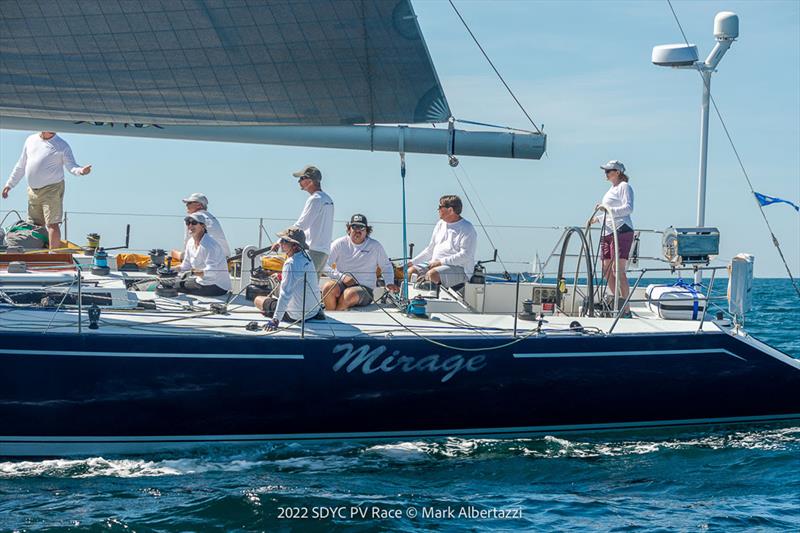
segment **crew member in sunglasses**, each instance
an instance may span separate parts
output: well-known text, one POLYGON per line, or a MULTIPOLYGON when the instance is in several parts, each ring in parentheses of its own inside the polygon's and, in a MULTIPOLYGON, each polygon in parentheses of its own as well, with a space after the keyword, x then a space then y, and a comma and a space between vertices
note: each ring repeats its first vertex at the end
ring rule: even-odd
POLYGON ((202 213, 197 212, 187 215, 184 220, 190 237, 186 242, 180 271, 185 274, 176 288, 179 292, 201 296, 221 296, 227 294, 231 287, 231 281, 224 252, 221 246, 207 232, 208 217, 202 213))
POLYGON ((347 225, 347 235, 336 239, 332 244, 328 261, 330 270, 329 275, 332 279, 326 283, 322 291, 326 310, 343 310, 353 307, 370 305, 374 298, 373 292, 377 284, 376 268, 380 268, 388 290, 397 292, 399 288, 394 284, 394 268, 382 244, 371 237, 372 227, 368 225, 366 216, 362 214, 354 214, 347 225))

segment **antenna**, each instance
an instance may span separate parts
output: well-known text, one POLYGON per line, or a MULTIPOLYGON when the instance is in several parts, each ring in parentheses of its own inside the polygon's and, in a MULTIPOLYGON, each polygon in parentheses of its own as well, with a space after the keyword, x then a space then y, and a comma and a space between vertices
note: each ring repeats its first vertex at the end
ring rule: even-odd
MULTIPOLYGON (((705 227, 705 209, 708 139, 709 111, 711 76, 727 51, 739 35, 739 20, 737 15, 732 12, 724 11, 717 14, 714 20, 714 36, 717 42, 708 57, 702 63, 698 58, 697 47, 688 43, 684 44, 660 45, 653 48, 652 55, 652 62, 658 66, 669 66, 674 68, 695 69, 700 73, 703 81, 703 89, 701 105, 701 130, 697 206, 697 227, 705 227)), ((702 274, 699 270, 695 275, 695 282, 699 283, 702 278, 702 274)))

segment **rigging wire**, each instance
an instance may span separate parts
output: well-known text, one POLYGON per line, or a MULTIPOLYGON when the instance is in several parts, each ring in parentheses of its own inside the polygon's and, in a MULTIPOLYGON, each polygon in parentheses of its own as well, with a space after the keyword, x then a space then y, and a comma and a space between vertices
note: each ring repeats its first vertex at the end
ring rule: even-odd
POLYGON ((501 129, 513 132, 519 132, 531 134, 535 134, 536 132, 529 130, 507 126, 498 125, 487 123, 462 119, 453 119, 458 123, 488 127, 497 129, 501 129))
POLYGON ((493 63, 484 49, 456 7, 452 0, 448 0, 452 8, 482 53, 485 58, 516 103, 527 118, 538 134, 542 134, 542 130, 538 127, 505 80, 493 63))
MULTIPOLYGON (((724 120, 721 112, 709 90, 710 100, 720 123, 741 169, 751 193, 752 197, 755 199, 755 192, 751 180, 724 120)), ((773 244, 776 248, 794 289, 800 298, 800 289, 788 265, 782 250, 762 206, 758 200, 755 200, 763 219, 766 224, 772 240, 773 244)), ((666 0, 686 44, 688 46, 689 42, 673 6, 671 0, 666 0)), ((703 77, 701 71, 697 70, 707 90, 709 89, 706 81, 703 77)))

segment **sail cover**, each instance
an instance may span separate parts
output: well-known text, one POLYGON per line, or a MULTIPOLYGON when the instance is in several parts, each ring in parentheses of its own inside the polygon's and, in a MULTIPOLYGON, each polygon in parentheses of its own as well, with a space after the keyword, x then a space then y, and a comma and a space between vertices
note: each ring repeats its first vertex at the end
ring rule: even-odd
POLYGON ((442 122, 451 115, 409 0, 0 0, 0 116, 126 124, 185 125, 325 125, 442 122))

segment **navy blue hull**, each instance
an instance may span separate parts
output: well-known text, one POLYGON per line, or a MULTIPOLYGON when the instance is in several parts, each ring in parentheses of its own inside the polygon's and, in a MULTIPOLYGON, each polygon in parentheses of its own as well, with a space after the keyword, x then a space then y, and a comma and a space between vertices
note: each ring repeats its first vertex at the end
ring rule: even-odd
POLYGON ((380 437, 402 434, 488 434, 517 433, 544 428, 615 427, 729 419, 782 419, 800 416, 800 369, 726 334, 664 334, 530 338, 501 350, 478 350, 499 344, 498 339, 452 339, 447 342, 475 350, 468 352, 437 347, 421 339, 363 340, 283 340, 274 338, 188 337, 129 337, 95 334, 83 335, 0 334, 0 446, 4 437, 169 437, 173 439, 234 436, 241 440, 277 437, 318 438, 354 434, 380 437))

